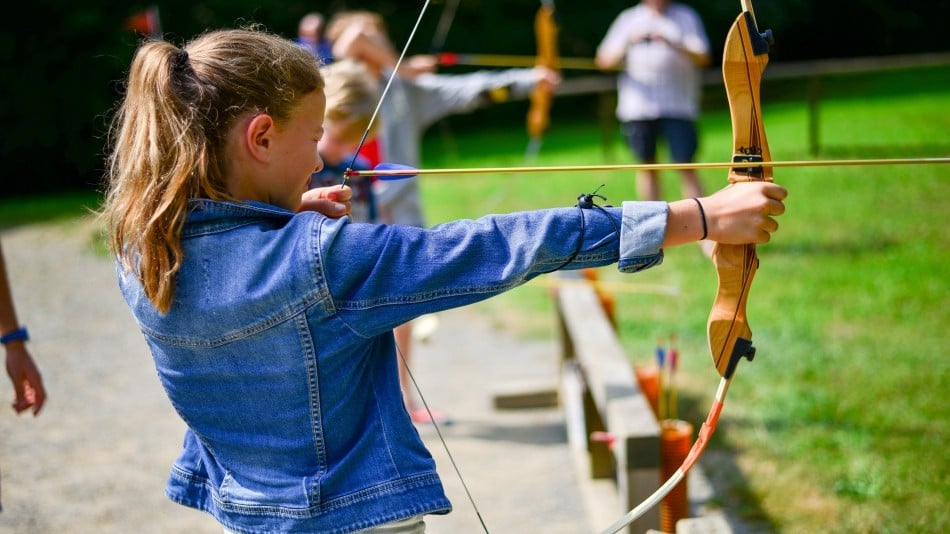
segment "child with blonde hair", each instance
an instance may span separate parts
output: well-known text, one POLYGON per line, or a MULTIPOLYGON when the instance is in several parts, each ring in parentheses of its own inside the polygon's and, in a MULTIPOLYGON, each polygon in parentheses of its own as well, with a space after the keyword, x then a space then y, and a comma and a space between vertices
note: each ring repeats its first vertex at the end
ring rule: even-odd
MULTIPOLYGON (((378 134, 380 121, 371 121, 381 92, 377 82, 362 63, 351 60, 341 60, 320 69, 325 81, 326 109, 323 136, 318 144, 318 150, 324 167, 312 175, 311 187, 328 187, 343 184, 344 172, 349 168, 356 170, 368 170, 371 166, 357 151, 362 140, 370 141, 378 134)), ((346 182, 353 191, 350 218, 355 221, 366 222, 376 221, 377 217, 370 178, 365 176, 350 177, 346 182)))
POLYGON ((395 532, 424 532, 424 515, 451 511, 433 460, 406 412, 400 391, 393 328, 419 316, 484 300, 556 269, 580 269, 617 263, 622 271, 633 272, 661 264, 664 247, 697 241, 707 227, 710 238, 725 243, 764 243, 778 227, 773 217, 784 211, 785 189, 770 183, 739 183, 702 199, 671 202, 625 202, 621 207, 570 207, 486 216, 425 229, 413 226, 364 224, 300 209, 313 172, 323 166, 316 147, 324 134, 324 79, 312 54, 293 42, 257 29, 211 31, 179 47, 159 40, 143 43, 132 60, 126 91, 115 118, 108 168, 109 185, 105 213, 121 291, 145 338, 167 397, 187 425, 182 451, 171 471, 165 493, 175 502, 210 513, 230 532, 395 532))

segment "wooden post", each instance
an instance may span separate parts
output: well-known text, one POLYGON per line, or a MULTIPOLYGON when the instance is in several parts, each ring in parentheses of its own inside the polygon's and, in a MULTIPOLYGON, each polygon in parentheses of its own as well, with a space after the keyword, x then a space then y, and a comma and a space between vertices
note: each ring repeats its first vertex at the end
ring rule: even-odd
POLYGON ((811 156, 817 156, 820 152, 820 109, 821 87, 821 80, 819 74, 813 74, 809 77, 808 94, 809 122, 809 147, 811 156))
POLYGON ((598 96, 597 114, 600 127, 603 160, 609 162, 614 161, 614 147, 618 134, 618 123, 615 115, 617 102, 616 91, 612 87, 610 91, 600 92, 598 96))

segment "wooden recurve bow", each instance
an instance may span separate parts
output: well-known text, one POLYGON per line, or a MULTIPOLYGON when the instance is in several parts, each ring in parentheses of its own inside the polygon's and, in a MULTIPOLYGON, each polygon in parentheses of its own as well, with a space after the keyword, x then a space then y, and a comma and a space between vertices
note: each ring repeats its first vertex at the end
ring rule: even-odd
MULTIPOLYGON (((733 137, 733 163, 761 163, 771 161, 761 114, 760 81, 768 60, 771 30, 759 33, 750 0, 742 0, 743 11, 731 28, 726 40, 723 56, 723 77, 731 114, 733 137)), ((751 284, 759 263, 755 245, 733 245, 717 244, 712 255, 719 279, 718 291, 707 325, 710 351, 718 372, 723 378, 730 378, 740 358, 745 357, 751 360, 755 353, 751 340, 751 331, 746 320, 746 305, 751 284)), ((729 183, 748 181, 772 181, 772 167, 746 167, 736 166, 728 172, 729 183)))
MULTIPOLYGON (((685 476, 701 455, 715 429, 738 362, 743 356, 751 360, 755 353, 751 339, 751 332, 746 319, 746 305, 752 280, 759 262, 754 245, 715 245, 713 257, 719 280, 717 293, 707 325, 710 351, 721 380, 712 406, 695 442, 681 466, 656 492, 602 532, 611 534, 620 531, 661 501, 685 476)), ((742 12, 733 23, 725 42, 722 67, 733 127, 733 162, 737 164, 730 169, 728 176, 730 183, 746 181, 772 181, 772 168, 763 166, 743 167, 742 163, 755 163, 771 161, 761 115, 760 80, 768 61, 771 31, 759 32, 750 0, 741 0, 742 12)))

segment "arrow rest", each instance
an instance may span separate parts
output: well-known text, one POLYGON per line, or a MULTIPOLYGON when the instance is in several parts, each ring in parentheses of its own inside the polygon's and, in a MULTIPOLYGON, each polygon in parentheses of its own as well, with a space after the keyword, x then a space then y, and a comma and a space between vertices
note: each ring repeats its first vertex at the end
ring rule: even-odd
MULTIPOLYGON (((737 175, 745 175, 751 180, 764 180, 764 168, 760 166, 758 167, 735 167, 731 170, 737 175)), ((763 163, 763 158, 760 152, 758 153, 747 153, 734 155, 733 162, 738 163, 763 163)), ((731 176, 730 181, 736 180, 736 176, 731 176)))

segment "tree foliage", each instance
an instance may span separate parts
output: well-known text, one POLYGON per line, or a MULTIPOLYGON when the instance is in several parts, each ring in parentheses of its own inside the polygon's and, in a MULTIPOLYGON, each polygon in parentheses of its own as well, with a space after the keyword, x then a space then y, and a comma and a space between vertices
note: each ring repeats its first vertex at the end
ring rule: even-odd
MULTIPOLYGON (((0 36, 0 63, 4 77, 0 158, 7 176, 0 196, 98 186, 101 174, 106 130, 110 114, 122 90, 122 80, 139 38, 125 29, 126 18, 145 9, 149 4, 91 0, 79 3, 56 0, 42 0, 19 4, 15 16, 9 13, 0 36)), ((947 46, 929 21, 950 20, 948 1, 938 0, 913 10, 894 0, 844 0, 833 2, 818 0, 760 0, 755 6, 760 24, 773 28, 777 41, 772 61, 939 51, 947 46)), ((255 23, 292 38, 299 17, 314 9, 329 15, 344 8, 371 9, 384 15, 397 46, 405 42, 424 2, 403 0, 310 2, 289 0, 263 2, 242 0, 169 0, 157 2, 164 37, 178 44, 204 30, 255 23)), ((471 53, 534 54, 533 17, 539 2, 532 0, 462 0, 443 49, 471 53)), ((617 0, 593 2, 558 2, 561 52, 564 56, 591 57, 614 16, 634 2, 617 0)), ((739 2, 703 2, 688 0, 702 15, 714 50, 720 50, 728 28, 738 11, 739 2)), ((448 0, 433 0, 409 52, 429 52, 440 15, 448 0)))

